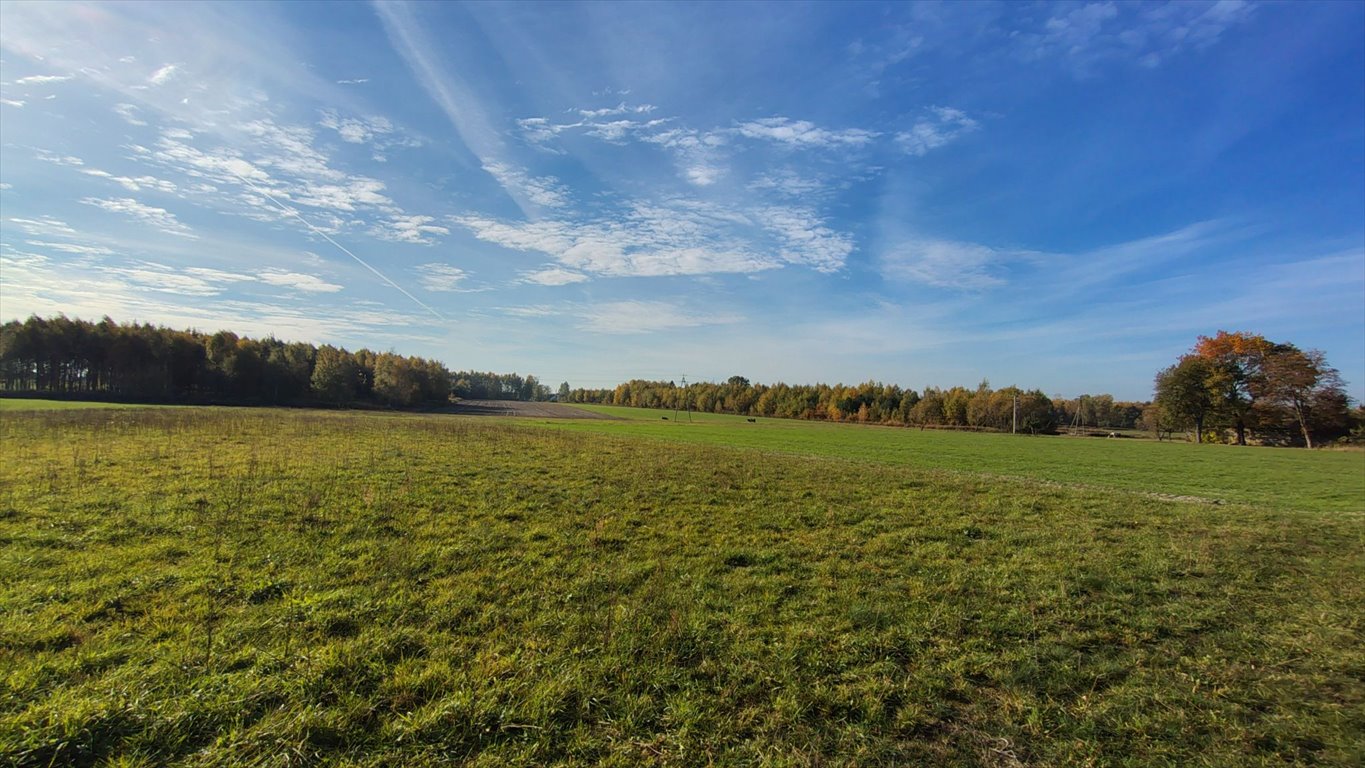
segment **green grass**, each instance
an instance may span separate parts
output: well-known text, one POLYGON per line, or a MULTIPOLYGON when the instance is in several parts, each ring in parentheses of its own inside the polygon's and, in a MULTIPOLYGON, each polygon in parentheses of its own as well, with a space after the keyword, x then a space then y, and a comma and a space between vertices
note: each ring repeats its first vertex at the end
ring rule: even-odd
POLYGON ((0 397, 0 412, 16 412, 46 410, 120 409, 158 407, 169 407, 90 401, 74 401, 27 398, 6 398, 0 397))
POLYGON ((606 406, 576 406, 618 417, 619 421, 568 421, 556 423, 557 428, 696 444, 734 446, 786 454, 827 457, 984 475, 1004 480, 1017 479, 1200 498, 1211 501, 1247 503, 1283 509, 1365 512, 1365 451, 1308 451, 1301 449, 1201 445, 1143 440, 1031 436, 843 424, 762 418, 751 424, 744 417, 710 414, 674 417, 674 412, 606 406))
MULTIPOLYGON (((856 455, 796 455, 809 439, 791 427, 798 451, 641 440, 642 425, 612 433, 458 417, 238 409, 7 412, 0 425, 0 760, 12 765, 685 765, 689 766, 1358 765, 1365 756, 1365 528, 1360 513, 1299 512, 1262 506, 1187 504, 1125 492, 1013 482, 856 455)), ((850 428, 850 441, 980 437, 850 428)))

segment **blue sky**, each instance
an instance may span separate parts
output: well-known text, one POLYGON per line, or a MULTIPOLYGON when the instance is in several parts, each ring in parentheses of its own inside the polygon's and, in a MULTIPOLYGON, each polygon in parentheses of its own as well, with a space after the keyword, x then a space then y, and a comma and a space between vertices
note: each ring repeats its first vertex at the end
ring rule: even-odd
POLYGON ((101 316, 428 355, 455 367, 533 373, 552 385, 609 386, 631 377, 807 382, 881 380, 916 388, 980 382, 1147 399, 1153 375, 1207 333, 1241 329, 1325 351, 1360 400, 1365 389, 1365 3, 1223 3, 684 4, 156 4, 2 3, 0 12, 0 316, 101 316))

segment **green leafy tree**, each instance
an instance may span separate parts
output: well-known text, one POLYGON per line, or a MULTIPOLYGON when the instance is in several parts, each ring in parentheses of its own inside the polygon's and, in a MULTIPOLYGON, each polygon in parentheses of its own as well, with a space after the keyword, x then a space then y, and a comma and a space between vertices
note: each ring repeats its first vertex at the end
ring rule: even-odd
POLYGON ((1263 403, 1282 409, 1296 421, 1307 448, 1313 448, 1313 427, 1315 419, 1324 422, 1343 422, 1338 413, 1345 408, 1346 400, 1338 372, 1327 364, 1324 354, 1317 350, 1303 351, 1291 344, 1278 344, 1269 349, 1261 364, 1261 379, 1258 392, 1263 403))
POLYGON ((1155 379, 1155 401, 1164 411, 1166 415, 1184 427, 1193 426, 1196 442, 1202 442, 1206 422, 1215 405, 1215 393, 1209 383, 1213 365, 1205 358, 1197 355, 1186 355, 1176 364, 1160 372, 1155 379))

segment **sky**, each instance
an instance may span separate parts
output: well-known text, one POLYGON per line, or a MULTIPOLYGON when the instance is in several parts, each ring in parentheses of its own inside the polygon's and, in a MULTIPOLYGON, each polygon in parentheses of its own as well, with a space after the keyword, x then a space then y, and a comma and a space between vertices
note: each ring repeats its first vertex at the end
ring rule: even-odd
POLYGON ((60 313, 423 355, 457 368, 534 374, 549 386, 608 387, 631 378, 807 383, 881 381, 905 386, 1014 385, 1066 396, 1107 391, 1120 399, 1150 399, 1154 374, 1217 330, 1246 331, 1326 352, 1357 400, 1365 399, 1365 2, 1265 3, 1224 1, 1165 3, 280 3, 0 3, 0 320, 60 313))

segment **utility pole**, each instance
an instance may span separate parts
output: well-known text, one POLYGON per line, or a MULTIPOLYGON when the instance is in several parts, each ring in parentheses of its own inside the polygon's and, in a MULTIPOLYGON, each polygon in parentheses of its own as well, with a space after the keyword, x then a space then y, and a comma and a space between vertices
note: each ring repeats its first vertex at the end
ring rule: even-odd
MULTIPOLYGON (((677 422, 678 416, 678 398, 675 396, 674 422, 677 422)), ((681 377, 683 389, 685 392, 686 386, 686 379, 685 374, 681 377)))
POLYGON ((1012 434, 1017 434, 1018 421, 1019 399, 1017 391, 1013 397, 1013 411, 1012 434))

